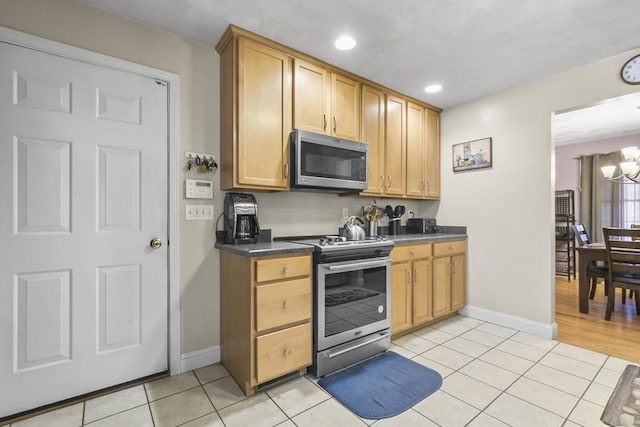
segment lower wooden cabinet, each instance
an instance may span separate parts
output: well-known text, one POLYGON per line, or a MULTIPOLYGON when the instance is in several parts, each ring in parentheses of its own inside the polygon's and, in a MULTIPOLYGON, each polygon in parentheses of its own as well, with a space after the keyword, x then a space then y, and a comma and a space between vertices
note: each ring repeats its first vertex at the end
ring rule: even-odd
POLYGON ((418 328, 433 321, 454 313, 466 304, 466 240, 457 240, 432 243, 397 245, 392 252, 392 332, 395 336, 418 328))
POLYGON ((311 341, 312 337, 311 324, 308 322, 301 325, 262 335, 256 338, 256 375, 257 383, 262 383, 294 371, 302 367, 309 366, 311 359, 311 341))
POLYGON ((247 396, 254 394, 259 385, 287 374, 304 369, 311 364, 312 340, 312 307, 311 258, 309 254, 286 256, 251 258, 220 251, 221 343, 222 363, 247 396))
POLYGON ((392 330, 394 334, 408 330, 417 325, 427 322, 433 318, 431 301, 432 285, 431 262, 431 244, 420 244, 416 245, 406 245, 395 247, 391 254, 392 260, 392 309, 391 313, 392 321, 392 330))

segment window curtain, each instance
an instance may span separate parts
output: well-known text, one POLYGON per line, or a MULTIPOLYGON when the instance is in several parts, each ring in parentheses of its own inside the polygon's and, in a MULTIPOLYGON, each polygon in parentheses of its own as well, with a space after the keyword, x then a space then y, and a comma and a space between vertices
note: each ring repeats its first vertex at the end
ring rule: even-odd
POLYGON ((583 223, 589 233, 591 242, 604 242, 602 227, 619 227, 624 226, 623 222, 621 205, 622 187, 626 185, 604 179, 601 169, 602 165, 618 165, 622 157, 620 152, 605 154, 596 154, 580 157, 580 199, 581 217, 578 222, 583 223))

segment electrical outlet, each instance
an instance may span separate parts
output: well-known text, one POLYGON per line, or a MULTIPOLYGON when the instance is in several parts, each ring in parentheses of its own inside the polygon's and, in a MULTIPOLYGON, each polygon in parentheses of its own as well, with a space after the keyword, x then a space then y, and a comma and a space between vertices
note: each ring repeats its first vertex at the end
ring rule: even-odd
POLYGON ((349 212, 348 208, 343 208, 342 212, 343 218, 344 219, 348 219, 349 217, 349 212))

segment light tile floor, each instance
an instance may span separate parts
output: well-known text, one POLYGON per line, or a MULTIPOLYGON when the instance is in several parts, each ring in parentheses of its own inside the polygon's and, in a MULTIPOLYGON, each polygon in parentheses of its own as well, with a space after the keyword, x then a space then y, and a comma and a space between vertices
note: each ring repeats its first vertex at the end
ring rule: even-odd
POLYGON ((442 388, 407 411, 393 418, 380 420, 367 420, 357 417, 317 385, 313 377, 300 377, 246 398, 220 363, 177 376, 161 379, 15 423, 11 427, 36 426, 164 426, 259 427, 386 426, 496 427, 501 426, 537 427, 552 426, 601 426, 599 419, 609 397, 628 362, 620 359, 462 316, 456 316, 395 340, 392 345, 392 350, 440 372, 444 379, 442 388))

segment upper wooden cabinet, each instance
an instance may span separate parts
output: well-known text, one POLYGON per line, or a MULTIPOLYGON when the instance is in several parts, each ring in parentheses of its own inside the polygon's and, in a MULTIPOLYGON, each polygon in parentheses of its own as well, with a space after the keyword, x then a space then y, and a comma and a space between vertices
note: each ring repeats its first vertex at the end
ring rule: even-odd
POLYGON ((440 114, 430 109, 425 109, 425 164, 425 174, 426 184, 424 197, 431 199, 440 199, 440 114))
POLYGON ((407 179, 406 196, 411 198, 436 199, 440 198, 440 158, 439 113, 410 102, 407 105, 407 179))
POLYGON ((239 189, 288 189, 289 156, 288 143, 291 125, 292 88, 291 84, 292 58, 282 53, 248 39, 234 35, 220 51, 221 135, 220 147, 221 167, 221 186, 222 190, 239 189))
POLYGON ((385 194, 402 196, 405 192, 406 184, 406 107, 407 101, 399 97, 387 95, 385 127, 386 131, 385 148, 385 194))
POLYGON ((406 191, 406 196, 420 198, 424 197, 426 188, 425 169, 425 128, 424 124, 425 120, 425 108, 416 104, 409 102, 407 105, 407 165, 406 172, 407 176, 406 191))
POLYGON ((369 143, 369 188, 361 194, 398 198, 439 199, 440 192, 439 110, 325 63, 302 53, 232 25, 227 30, 216 46, 220 59, 220 181, 222 190, 238 189, 276 191, 289 189, 289 135, 293 128, 369 143))
POLYGON ((369 188, 363 193, 377 195, 382 194, 384 190, 385 160, 385 117, 386 97, 385 93, 380 90, 364 85, 362 87, 362 108, 361 121, 362 141, 368 144, 369 148, 369 163, 368 178, 369 188))
POLYGON ((389 94, 372 87, 363 85, 362 92, 362 141, 369 144, 369 189, 362 194, 403 196, 405 192, 406 180, 406 100, 389 94))
POLYGON ((360 83, 355 80, 299 59, 294 59, 294 128, 325 134, 347 139, 360 140, 360 83))

